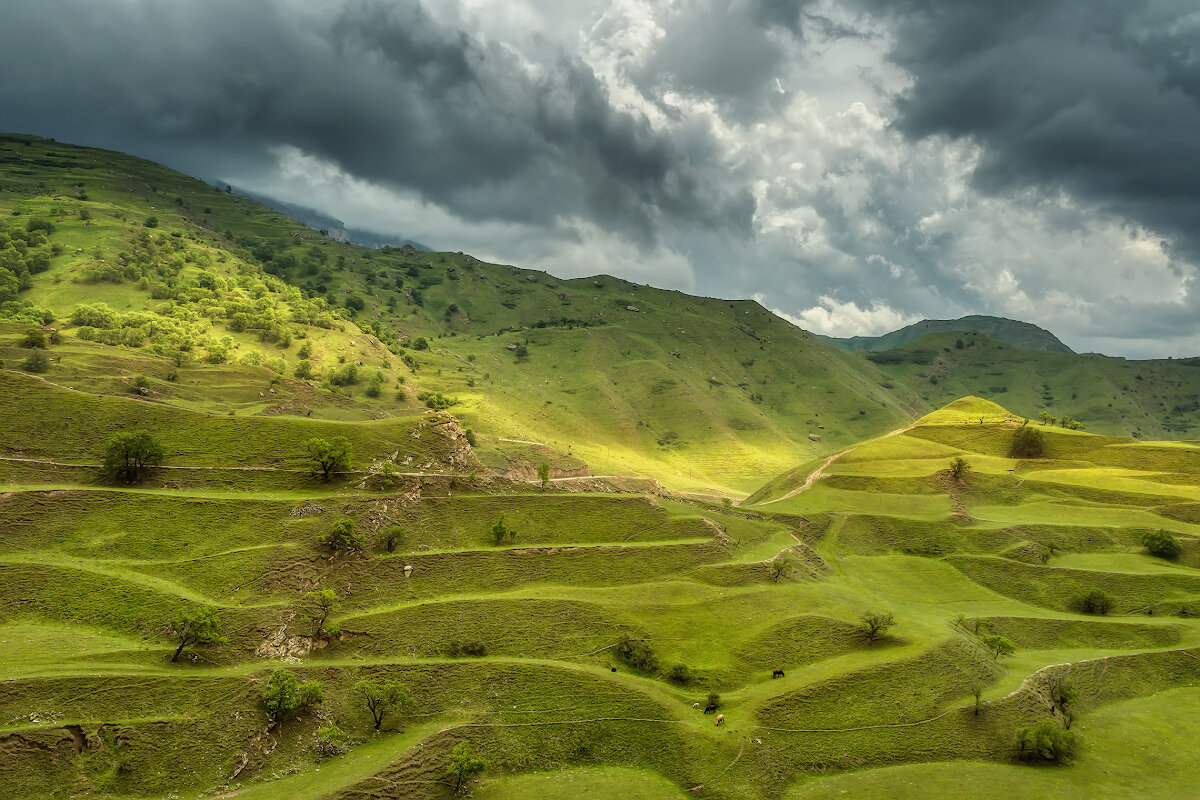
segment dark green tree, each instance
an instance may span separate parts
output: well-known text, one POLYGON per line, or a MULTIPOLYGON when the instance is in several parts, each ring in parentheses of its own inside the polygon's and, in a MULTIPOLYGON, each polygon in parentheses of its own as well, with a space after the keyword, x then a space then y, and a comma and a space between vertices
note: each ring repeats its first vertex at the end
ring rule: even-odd
POLYGON ((327 483, 330 479, 332 474, 337 471, 347 471, 351 469, 350 450, 349 441, 344 437, 338 436, 328 440, 321 438, 311 438, 304 443, 304 449, 309 459, 315 462, 314 473, 320 473, 327 483))
POLYGON ((412 702, 412 695, 406 684, 398 681, 383 683, 373 680, 360 680, 354 686, 355 691, 362 699, 372 716, 376 731, 380 728, 385 717, 390 713, 399 711, 405 706, 412 702))
POLYGON ((1181 551, 1179 540, 1170 532, 1164 529, 1160 529, 1156 531, 1147 531, 1142 538, 1142 543, 1150 554, 1167 559, 1175 559, 1181 551))
POLYGON ((172 620, 170 624, 172 635, 179 643, 171 659, 174 664, 185 647, 200 644, 215 644, 227 641, 220 633, 221 626, 220 620, 214 609, 207 607, 199 607, 180 611, 172 620))
POLYGON ((865 612, 860 614, 859 630, 866 638, 868 646, 885 634, 887 630, 894 625, 894 617, 892 613, 872 612, 865 612))
POLYGON ((262 702, 273 724, 281 722, 289 716, 322 702, 324 698, 323 684, 318 681, 308 681, 302 684, 298 682, 294 674, 280 667, 272 673, 262 694, 262 702))
POLYGON ((1009 451, 1009 458, 1041 458, 1045 453, 1045 438, 1041 431, 1031 426, 1023 425, 1016 430, 1009 451))
POLYGON ((144 430, 119 432, 110 439, 105 449, 103 460, 104 471, 109 477, 131 483, 140 479, 148 469, 161 463, 164 451, 152 434, 144 430))

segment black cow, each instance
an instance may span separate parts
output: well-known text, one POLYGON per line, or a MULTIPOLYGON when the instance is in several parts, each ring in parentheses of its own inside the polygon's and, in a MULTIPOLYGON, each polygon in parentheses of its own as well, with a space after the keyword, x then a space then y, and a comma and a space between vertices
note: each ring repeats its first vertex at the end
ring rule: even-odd
POLYGON ((717 705, 713 704, 708 704, 705 708, 703 713, 707 714, 713 712, 717 710, 717 705))

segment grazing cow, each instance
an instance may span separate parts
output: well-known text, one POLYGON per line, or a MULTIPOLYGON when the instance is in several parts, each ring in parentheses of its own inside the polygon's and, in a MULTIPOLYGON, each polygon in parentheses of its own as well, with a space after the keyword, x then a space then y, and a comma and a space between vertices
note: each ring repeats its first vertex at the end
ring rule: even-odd
POLYGON ((700 704, 701 703, 697 702, 692 705, 693 709, 697 709, 700 708, 700 704))
POLYGON ((716 726, 720 726, 724 720, 724 714, 719 714, 716 718, 716 726))
POLYGON ((704 709, 703 713, 707 714, 716 711, 717 707, 715 704, 708 704, 704 709))
POLYGON ((784 670, 777 668, 773 670, 772 679, 778 678, 785 677, 784 670))

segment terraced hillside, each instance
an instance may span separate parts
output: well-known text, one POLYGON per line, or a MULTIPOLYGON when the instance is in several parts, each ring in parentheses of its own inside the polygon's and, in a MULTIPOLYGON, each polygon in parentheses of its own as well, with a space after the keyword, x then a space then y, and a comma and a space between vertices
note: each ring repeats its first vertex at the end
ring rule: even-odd
POLYGON ((1056 796, 1102 787, 1104 796, 1175 797, 1200 776, 1189 750, 1200 689, 1200 448, 1184 443, 1152 444, 1035 426, 1044 438, 1041 457, 1008 458, 1021 421, 985 400, 962 400, 890 436, 869 440, 775 480, 743 506, 690 504, 666 494, 576 492, 572 481, 522 483, 486 476, 456 425, 435 413, 368 422, 207 415, 130 398, 95 397, 4 371, 4 395, 37 401, 8 405, 0 517, 0 778, 14 797, 446 798, 445 770, 453 748, 466 741, 488 765, 470 784, 478 797, 670 797, 757 798, 898 796, 898 787, 966 784, 979 797, 1056 796), (134 420, 164 442, 164 466, 133 486, 104 481, 95 462, 106 435, 134 420), (1077 765, 1049 771, 1015 764, 1019 729, 1068 721, 1083 743, 1077 765), (270 722, 262 695, 276 669, 323 685, 323 701, 270 722), (308 436, 350 439, 357 464, 327 484, 307 473, 300 443, 308 436), (201 608, 216 614, 225 641, 187 646, 173 663, 172 617, 201 608), (412 699, 375 725, 357 683, 403 681, 412 699), (1170 529, 1181 549, 1172 561, 1146 554, 1142 534, 1170 529), (892 614, 895 622, 871 642, 861 628, 863 613, 892 614), (363 540, 334 550, 325 540, 347 520, 363 540), (1110 602, 1107 614, 1083 612, 1086 598, 1099 590, 1110 602), (1014 653, 990 652, 988 635, 1005 637, 1014 653), (1156 761, 1128 748, 1153 740, 1156 761), (723 724, 703 710, 716 693, 723 724), (967 462, 956 479, 948 471, 956 457, 967 462))

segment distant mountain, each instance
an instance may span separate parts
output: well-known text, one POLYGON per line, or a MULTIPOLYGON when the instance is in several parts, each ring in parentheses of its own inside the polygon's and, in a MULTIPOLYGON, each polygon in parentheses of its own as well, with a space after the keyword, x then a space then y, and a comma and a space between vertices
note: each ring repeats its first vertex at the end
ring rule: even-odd
POLYGON ((979 315, 972 315, 953 320, 923 320, 895 331, 876 337, 863 337, 838 338, 816 335, 821 339, 841 349, 858 352, 890 350, 908 344, 929 333, 952 332, 978 332, 1007 345, 1029 350, 1066 353, 1074 352, 1051 332, 1030 323, 998 317, 979 315))
POLYGON ((399 247, 410 245, 418 250, 431 251, 429 246, 396 234, 383 234, 347 227, 343 221, 317 210, 235 187, 231 187, 235 193, 254 201, 265 207, 286 215, 317 231, 325 231, 327 236, 332 239, 374 249, 378 249, 386 246, 399 247))

